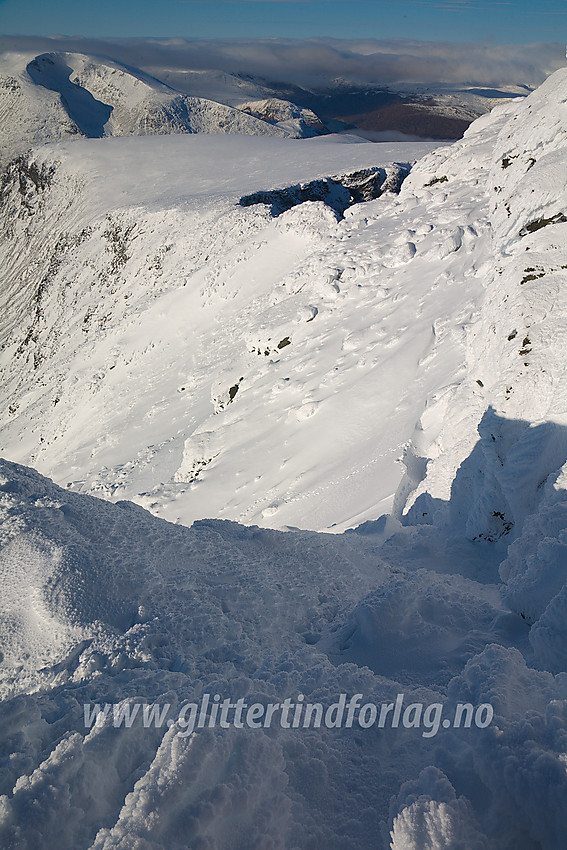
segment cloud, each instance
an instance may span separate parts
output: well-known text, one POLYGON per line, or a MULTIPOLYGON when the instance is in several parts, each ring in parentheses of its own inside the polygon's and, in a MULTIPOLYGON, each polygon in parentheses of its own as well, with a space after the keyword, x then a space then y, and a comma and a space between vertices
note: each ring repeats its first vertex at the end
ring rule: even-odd
POLYGON ((359 84, 390 84, 408 82, 499 87, 503 85, 538 86, 549 73, 565 65, 564 45, 560 43, 539 43, 523 45, 507 45, 362 39, 354 40, 324 39, 299 40, 278 38, 247 40, 126 39, 101 40, 82 37, 0 37, 0 49, 30 50, 36 53, 57 50, 77 51, 102 55, 145 70, 159 77, 161 70, 219 70, 230 73, 253 76, 276 82, 285 82, 312 87, 326 87, 336 78, 359 84))

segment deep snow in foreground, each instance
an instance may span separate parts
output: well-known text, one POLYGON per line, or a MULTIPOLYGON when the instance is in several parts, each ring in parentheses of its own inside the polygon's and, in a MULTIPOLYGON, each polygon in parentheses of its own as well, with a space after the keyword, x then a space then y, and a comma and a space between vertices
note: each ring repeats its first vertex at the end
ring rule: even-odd
MULTIPOLYGON (((3 764, 0 805, 3 848, 344 848, 377 848, 391 846, 397 850, 561 847, 565 829, 565 716, 567 677, 536 670, 526 623, 498 600, 496 558, 486 547, 449 539, 430 526, 398 533, 382 552, 374 535, 324 535, 307 532, 284 533, 211 520, 187 528, 157 519, 130 502, 112 504, 60 489, 33 471, 3 461, 1 466, 3 637, 2 753, 12 754, 3 764), (486 729, 444 729, 427 739, 419 728, 259 729, 213 728, 182 738, 183 726, 114 728, 111 719, 85 730, 83 705, 144 701, 178 707, 207 693, 264 705, 305 694, 305 700, 331 706, 341 694, 363 694, 365 702, 390 703, 403 693, 404 705, 440 703, 451 717, 457 702, 493 704, 496 717, 486 729), (483 579, 475 582, 456 573, 458 567, 483 579), (435 572, 447 558, 451 574, 435 572)), ((539 648, 537 661, 548 660, 539 648)))
POLYGON ((567 832, 567 535, 567 323, 561 297, 567 283, 567 71, 560 71, 523 102, 506 105, 477 121, 459 143, 431 152, 415 166, 399 192, 337 211, 354 171, 410 158, 400 153, 371 163, 368 146, 316 141, 206 138, 110 140, 49 146, 13 166, 3 187, 5 235, 2 374, 10 404, 4 413, 0 477, 2 684, 0 842, 6 848, 223 849, 562 850, 567 832), (206 693, 263 704, 298 698, 330 705, 344 692, 369 702, 442 703, 450 714, 458 702, 493 705, 494 719, 485 729, 442 728, 429 739, 417 728, 205 729, 186 739, 170 728, 114 728, 110 721, 85 730, 82 706, 136 700, 179 706, 206 693), (338 531, 363 522, 350 534, 275 530, 220 519, 338 531), (273 189, 269 203, 241 206, 240 197, 273 189), (281 212, 306 189, 322 195, 281 212), (65 486, 58 486, 27 466, 33 464, 65 486))

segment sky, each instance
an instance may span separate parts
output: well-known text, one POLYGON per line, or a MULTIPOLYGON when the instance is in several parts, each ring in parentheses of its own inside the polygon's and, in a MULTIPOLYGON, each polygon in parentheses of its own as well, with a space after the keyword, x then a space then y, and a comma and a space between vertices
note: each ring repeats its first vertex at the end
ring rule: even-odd
POLYGON ((564 0, 497 0, 363 0, 223 0, 99 0, 92 2, 77 0, 0 0, 0 35, 81 35, 91 37, 181 37, 194 39, 261 38, 267 37, 304 39, 313 37, 390 39, 406 38, 430 41, 479 42, 506 44, 567 40, 567 5, 564 0))

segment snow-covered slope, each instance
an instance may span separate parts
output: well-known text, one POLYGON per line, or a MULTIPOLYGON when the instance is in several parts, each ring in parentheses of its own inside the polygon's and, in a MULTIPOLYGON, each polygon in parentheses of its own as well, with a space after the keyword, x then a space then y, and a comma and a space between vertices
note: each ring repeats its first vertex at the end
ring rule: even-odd
MULTIPOLYGON (((58 488, 32 470, 0 462, 1 595, 0 626, 4 657, 0 670, 4 701, 0 706, 3 768, 0 789, 0 839, 3 847, 54 850, 145 848, 354 848, 508 850, 519 848, 560 850, 567 825, 560 800, 567 790, 563 760, 567 688, 564 674, 555 677, 525 665, 527 625, 504 609, 495 586, 433 571, 435 536, 396 535, 407 564, 380 555, 375 535, 320 535, 307 532, 282 533, 215 521, 198 522, 191 529, 162 522, 128 501, 115 505, 58 488), (205 695, 256 705, 318 703, 327 711, 344 694, 378 706, 400 700, 407 722, 363 729, 360 724, 289 729, 276 720, 267 728, 218 724, 192 732, 182 707, 190 701, 201 707, 205 695), (452 728, 457 703, 491 704, 495 718, 486 728, 452 728), (159 726, 140 717, 125 725, 118 713, 141 702, 165 712, 159 726), (446 721, 413 724, 416 704, 439 706, 446 721), (97 704, 111 712, 93 726, 88 719, 97 704)), ((452 550, 462 568, 482 567, 483 552, 461 546, 452 550)))
MULTIPOLYGON (((127 68, 112 60, 75 53, 52 52, 37 56, 11 53, 3 54, 0 60, 0 160, 2 164, 41 142, 50 141, 70 135, 83 135, 89 137, 183 133, 230 133, 292 137, 315 134, 312 113, 296 108, 298 114, 284 115, 271 123, 222 103, 181 93, 137 69, 127 68)), ((287 104, 288 112, 293 105, 287 104)))
MULTIPOLYGON (((5 282, 2 366, 9 403, 3 412, 3 452, 79 489, 154 505, 161 515, 186 522, 206 515, 317 528, 374 516, 381 501, 389 505, 401 473, 397 459, 420 414, 410 403, 397 412, 400 395, 411 402, 420 360, 432 348, 435 296, 414 327, 415 297, 427 297, 422 281, 417 296, 404 297, 387 279, 406 273, 414 251, 411 233, 401 230, 398 215, 384 219, 379 201, 356 207, 344 222, 323 200, 308 201, 273 218, 270 204, 239 205, 239 199, 273 187, 294 187, 288 193, 322 198, 343 208, 351 190, 363 193, 384 178, 395 189, 396 168, 370 173, 363 169, 411 159, 432 146, 347 145, 326 140, 290 141, 197 136, 99 140, 46 148, 31 160, 14 165, 5 184, 3 212, 8 238, 2 242, 5 282), (352 190, 316 179, 348 173, 352 190), (408 387, 386 377, 388 367, 405 369, 408 387), (376 446, 377 416, 389 434, 376 446), (377 233, 381 247, 368 242, 377 233)), ((414 238, 428 238, 434 254, 454 230, 450 225, 427 237, 428 224, 414 238)), ((438 367, 451 379, 453 365, 438 367)))
MULTIPOLYGON (((277 526, 342 529, 392 510, 399 516, 423 493, 447 502, 457 468, 476 443, 478 424, 488 410, 528 423, 549 419, 563 423, 563 361, 544 342, 565 333, 554 305, 566 274, 563 243, 564 72, 559 72, 527 100, 503 106, 476 122, 461 142, 437 150, 419 162, 397 196, 390 194, 345 210, 350 190, 316 179, 349 172, 359 187, 375 178, 360 167, 415 158, 420 148, 338 144, 325 140, 293 141, 200 137, 95 141, 49 148, 12 168, 4 184, 4 327, 2 369, 9 403, 3 414, 2 451, 19 462, 32 463, 64 485, 110 497, 133 499, 168 519, 185 522, 207 515, 277 526)), ((500 534, 511 522, 518 534, 522 520, 511 495, 502 495, 489 522, 462 506, 471 536, 500 534)))
POLYGON ((13 164, 3 184, 2 375, 7 396, 0 470, 0 553, 2 663, 0 841, 7 848, 81 849, 260 848, 345 850, 563 850, 566 830, 567 397, 563 295, 567 279, 567 70, 556 73, 525 101, 503 106, 473 124, 462 141, 421 158, 397 193, 348 206, 348 200, 394 187, 411 149, 334 142, 220 137, 109 139, 54 144, 13 164), (405 707, 399 725, 244 728, 216 723, 185 737, 179 708, 204 696, 261 704, 336 703, 342 693, 372 704, 405 707), (168 707, 167 722, 115 724, 112 711, 141 702, 168 707), (333 531, 367 520, 349 535, 273 530, 219 521, 221 517, 333 531), (493 708, 489 723, 454 728, 457 703, 493 708), (445 719, 430 737, 416 720, 420 706, 440 705, 445 719), (83 718, 97 703, 112 710, 92 728, 83 718), (10 460, 35 464, 64 487, 10 460), (112 496, 114 505, 73 489, 112 496))
MULTIPOLYGON (((428 196, 427 173, 442 170, 448 185, 460 178, 492 128, 499 131, 489 159, 483 165, 483 178, 491 227, 491 265, 483 271, 485 295, 466 331, 468 380, 460 383, 447 409, 438 441, 438 458, 429 465, 427 477, 415 495, 425 490, 435 497, 447 499, 456 469, 478 439, 477 426, 485 413, 481 432, 483 451, 496 460, 495 479, 485 481, 484 499, 491 487, 501 500, 507 522, 514 523, 516 535, 527 511, 533 509, 546 477, 567 459, 562 432, 567 422, 567 377, 564 356, 566 326, 561 294, 567 279, 567 185, 564 166, 567 148, 567 70, 556 73, 525 101, 503 107, 475 123, 464 141, 453 146, 449 160, 439 152, 426 159, 408 180, 403 190, 419 197, 428 196), (499 431, 498 416, 511 423, 499 431), (533 465, 538 456, 542 464, 533 465)), ((469 492, 462 505, 470 535, 486 533, 482 519, 474 513, 479 504, 479 493, 469 492)))

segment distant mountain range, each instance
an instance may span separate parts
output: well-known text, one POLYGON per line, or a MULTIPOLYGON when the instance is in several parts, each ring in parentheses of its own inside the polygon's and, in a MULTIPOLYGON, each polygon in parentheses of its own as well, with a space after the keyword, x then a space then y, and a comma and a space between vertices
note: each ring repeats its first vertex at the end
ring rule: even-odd
POLYGON ((396 140, 398 134, 424 139, 454 140, 461 137, 471 122, 505 99, 526 96, 530 90, 520 86, 508 86, 501 89, 484 89, 477 87, 456 87, 440 84, 434 86, 410 85, 395 87, 355 85, 338 79, 332 87, 312 91, 282 83, 268 83, 275 93, 315 112, 322 120, 329 131, 354 131, 371 140, 396 140))
POLYGON ((4 54, 0 60, 0 159, 4 162, 43 142, 78 136, 93 138, 130 135, 159 135, 185 133, 235 133, 247 135, 287 137, 306 137, 325 132, 323 125, 309 109, 275 98, 254 99, 238 108, 223 102, 182 92, 141 71, 110 60, 78 53, 51 52, 36 56, 20 53, 4 54))
POLYGON ((453 88, 446 85, 405 87, 359 86, 340 79, 323 89, 309 89, 283 82, 275 82, 218 71, 150 69, 144 71, 104 57, 75 52, 47 52, 39 54, 24 51, 3 53, 0 57, 0 162, 5 163, 39 144, 75 136, 90 137, 190 133, 262 135, 297 138, 340 132, 354 133, 375 141, 410 138, 439 140, 460 138, 470 122, 506 97, 524 96, 529 90, 515 86, 501 89, 453 88))

